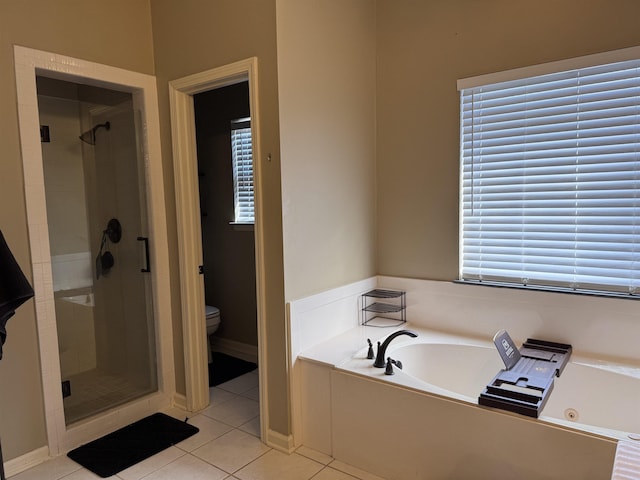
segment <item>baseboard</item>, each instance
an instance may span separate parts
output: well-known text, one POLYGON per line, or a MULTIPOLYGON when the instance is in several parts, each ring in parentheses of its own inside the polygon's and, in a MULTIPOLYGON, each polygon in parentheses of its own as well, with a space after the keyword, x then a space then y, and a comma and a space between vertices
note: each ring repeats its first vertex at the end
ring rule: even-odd
POLYGON ((186 400, 186 396, 178 393, 174 393, 172 402, 174 407, 177 408, 187 411, 186 407, 187 403, 186 400))
POLYGON ((258 363, 258 350, 257 346, 247 344, 227 339, 215 337, 215 334, 212 340, 212 350, 220 352, 249 362, 258 363))
POLYGON ((35 466, 49 459, 49 448, 45 446, 27 453, 19 457, 10 460, 4 463, 5 476, 10 477, 35 466))
POLYGON ((287 436, 275 431, 268 429, 267 432, 267 438, 265 443, 275 449, 283 452, 289 454, 293 453, 295 449, 294 440, 292 435, 287 436))

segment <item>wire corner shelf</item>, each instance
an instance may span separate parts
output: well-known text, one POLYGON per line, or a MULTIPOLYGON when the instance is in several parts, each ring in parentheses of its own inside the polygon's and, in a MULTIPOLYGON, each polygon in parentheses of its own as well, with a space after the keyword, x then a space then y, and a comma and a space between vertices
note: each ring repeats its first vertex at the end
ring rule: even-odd
POLYGON ((361 295, 361 324, 369 326, 386 327, 396 326, 406 322, 406 291, 389 289, 381 289, 377 288, 366 292, 361 295))

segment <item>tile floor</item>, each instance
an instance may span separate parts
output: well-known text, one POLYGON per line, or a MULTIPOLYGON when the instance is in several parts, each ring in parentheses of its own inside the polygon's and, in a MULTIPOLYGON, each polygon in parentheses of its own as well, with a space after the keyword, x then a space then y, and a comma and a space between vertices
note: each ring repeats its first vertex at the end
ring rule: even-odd
POLYGON ((96 369, 86 371, 66 378, 71 382, 73 395, 63 399, 65 418, 68 424, 78 421, 145 395, 154 390, 141 387, 130 382, 122 376, 116 376, 96 369))
MULTIPOLYGON (((384 480, 379 477, 355 468, 316 451, 303 447, 289 455, 268 447, 259 440, 259 403, 258 376, 257 370, 210 389, 211 401, 210 406, 190 418, 188 422, 201 429, 197 434, 170 448, 111 477, 114 480, 235 480, 384 480)), ((63 455, 11 477, 10 480, 94 480, 100 478, 63 455)), ((169 412, 179 418, 184 417, 184 412, 169 412)))

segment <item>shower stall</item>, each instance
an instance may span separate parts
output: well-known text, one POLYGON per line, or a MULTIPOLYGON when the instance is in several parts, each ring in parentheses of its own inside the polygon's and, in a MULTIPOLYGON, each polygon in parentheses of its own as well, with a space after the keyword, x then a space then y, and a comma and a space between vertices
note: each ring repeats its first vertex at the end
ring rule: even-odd
POLYGON ((47 218, 52 267, 55 310, 65 423, 69 425, 157 391, 158 387, 149 257, 149 245, 144 166, 139 133, 139 112, 134 111, 131 93, 37 76, 38 106, 40 121, 47 218))

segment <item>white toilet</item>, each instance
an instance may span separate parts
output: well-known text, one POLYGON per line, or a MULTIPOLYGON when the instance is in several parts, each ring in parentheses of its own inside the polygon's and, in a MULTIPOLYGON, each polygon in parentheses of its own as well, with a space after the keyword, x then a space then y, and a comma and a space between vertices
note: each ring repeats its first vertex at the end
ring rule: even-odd
POLYGON ((220 317, 220 313, 219 308, 207 305, 205 307, 206 330, 207 334, 208 360, 210 364, 212 361, 212 356, 210 342, 210 337, 218 328, 221 322, 220 317))

